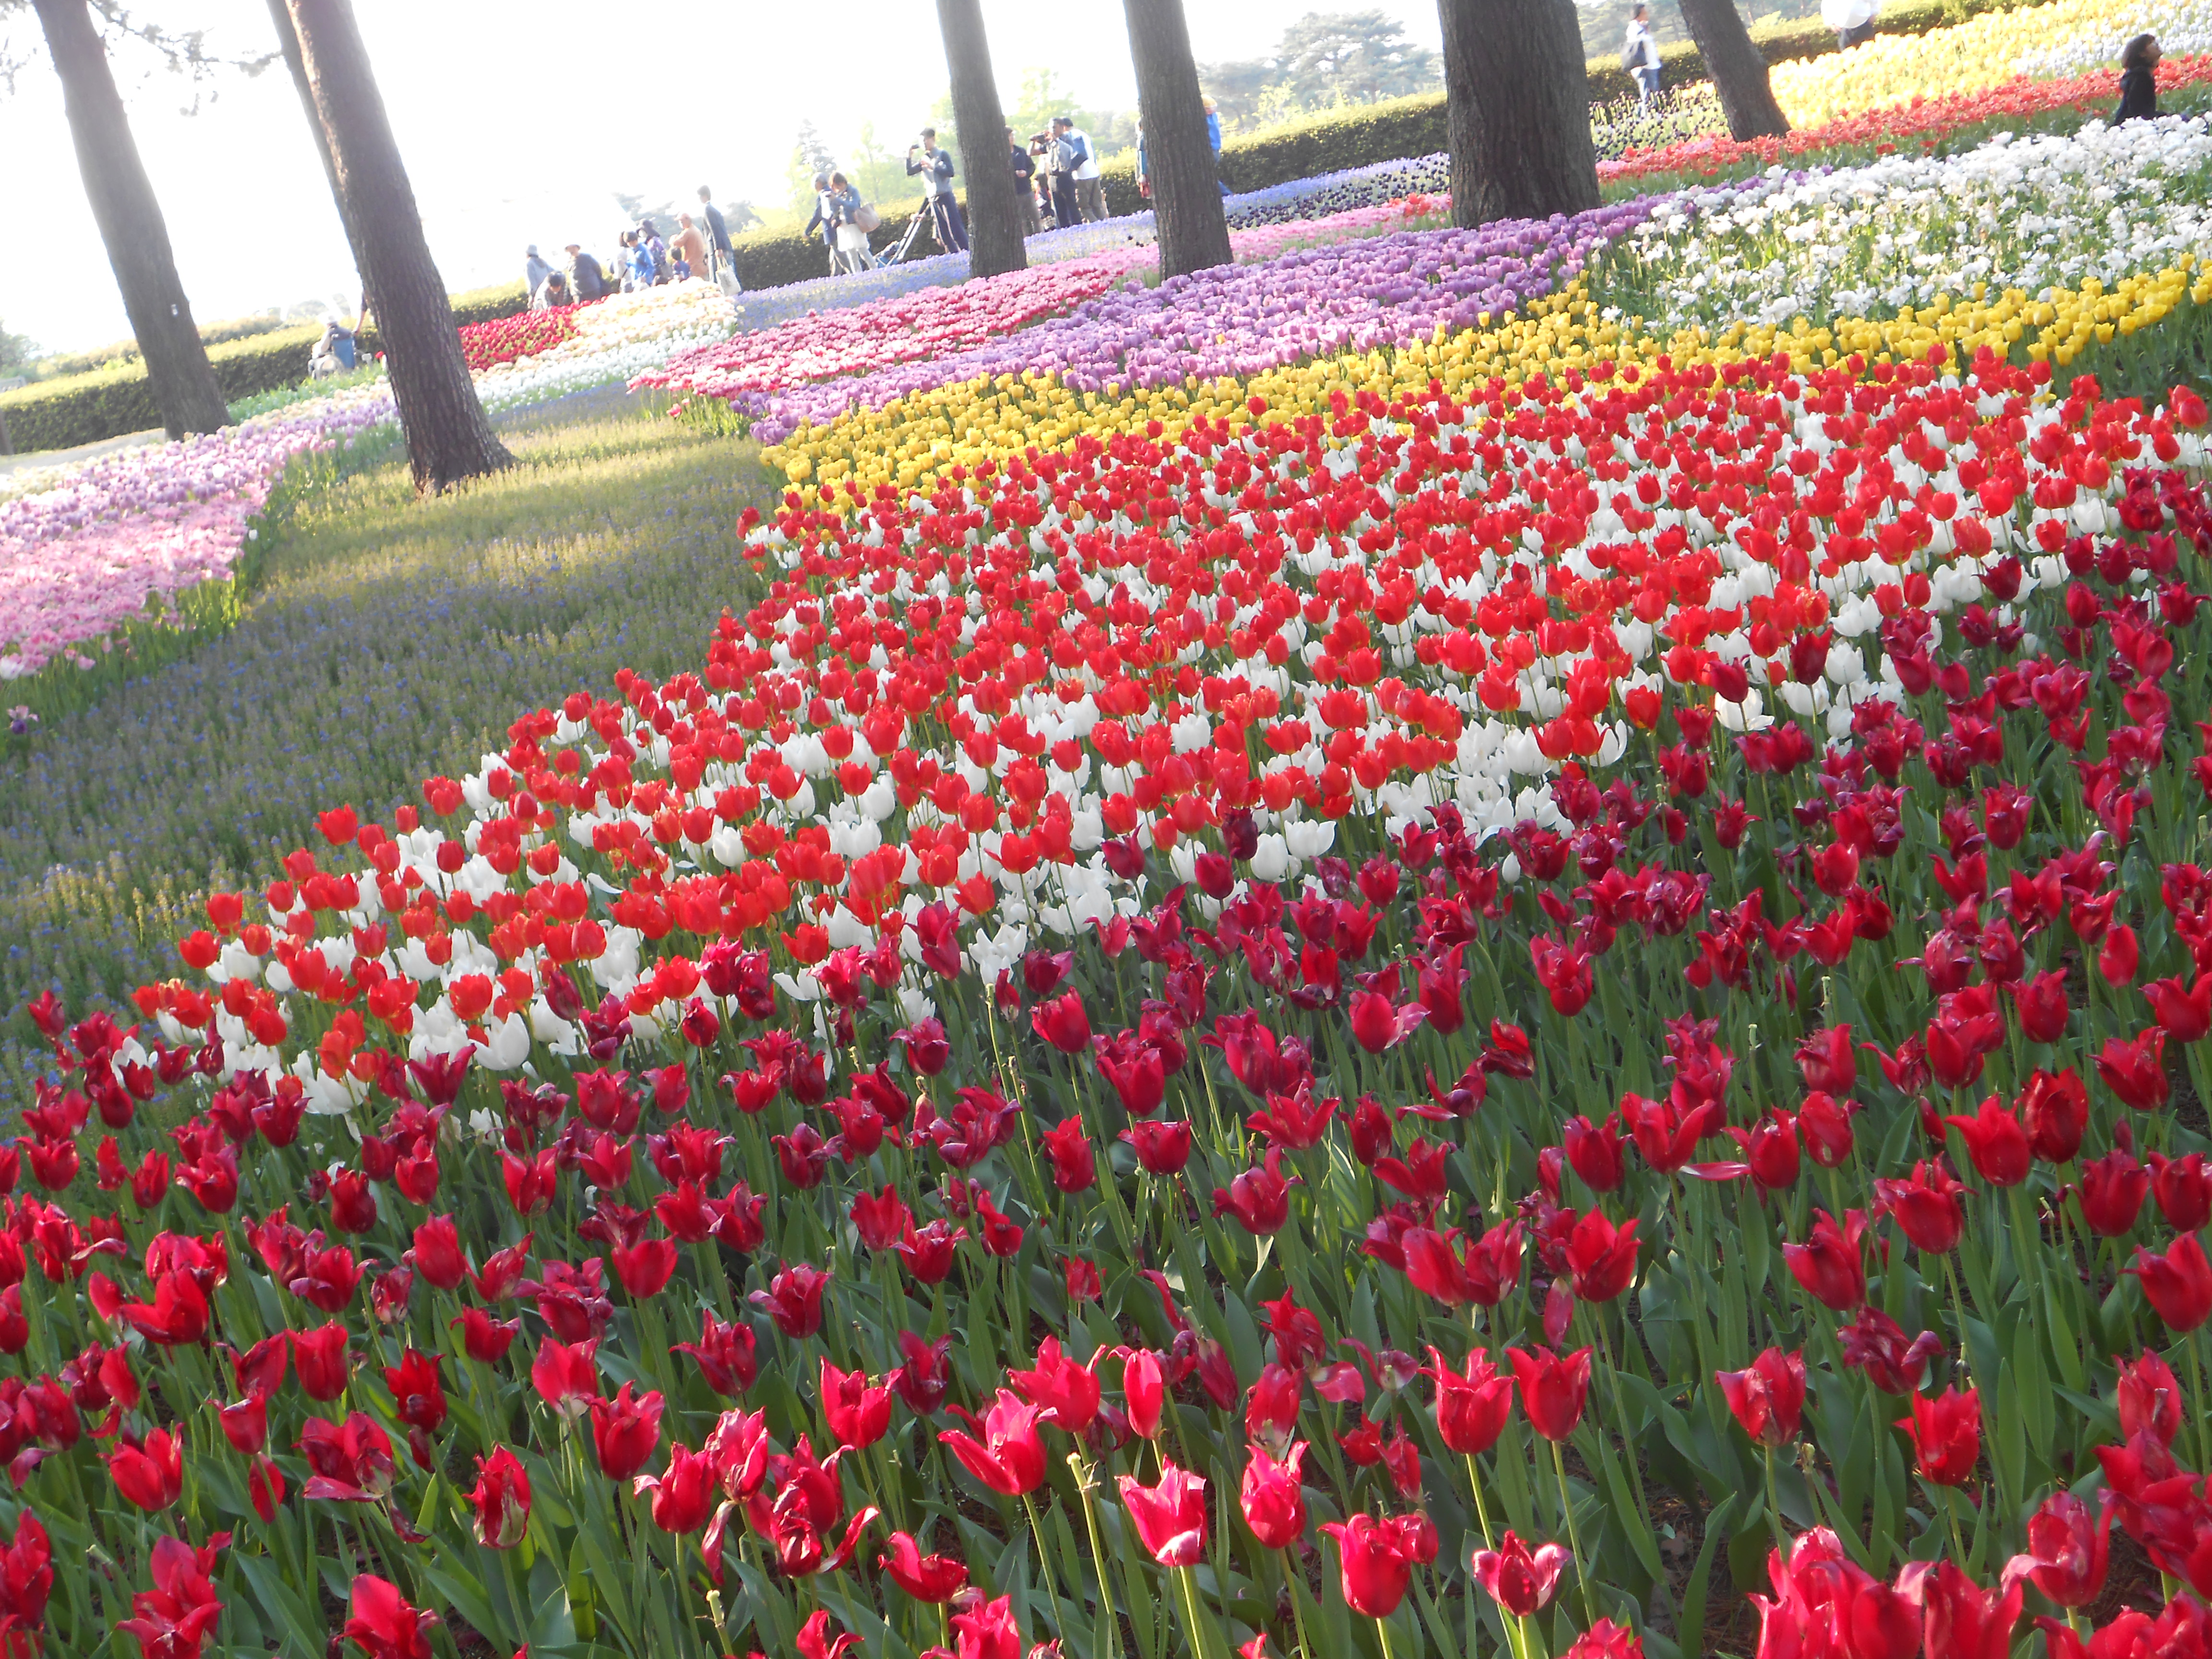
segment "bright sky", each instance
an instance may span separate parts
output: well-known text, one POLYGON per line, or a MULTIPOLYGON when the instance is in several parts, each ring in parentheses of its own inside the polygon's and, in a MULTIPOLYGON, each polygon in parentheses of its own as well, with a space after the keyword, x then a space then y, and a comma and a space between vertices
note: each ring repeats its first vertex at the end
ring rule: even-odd
MULTIPOLYGON (((702 183, 727 199, 781 204, 796 129, 810 118, 834 150, 847 152, 868 119, 884 149, 900 153, 947 82, 933 0, 842 0, 825 7, 746 0, 556 0, 532 6, 477 0, 355 0, 441 273, 454 292, 519 276, 526 244, 551 253, 573 239, 605 259, 622 222, 613 191, 690 204, 702 183)), ((210 83, 216 99, 186 118, 192 89, 127 45, 115 53, 118 79, 196 314, 204 323, 284 304, 358 294, 353 266, 292 85, 281 64, 252 82, 232 73, 210 83)), ((33 49, 12 98, 0 93, 0 324, 50 349, 78 349, 128 337, 129 330, 76 167, 58 85, 27 9, 8 25, 14 46, 33 49)), ((1001 93, 1010 102, 1026 67, 1051 67, 1075 103, 1133 111, 1137 102, 1121 6, 1114 0, 981 0, 1001 93)), ((1433 0, 1185 0, 1194 54, 1202 63, 1260 55, 1304 12, 1375 5, 1404 21, 1410 40, 1436 47, 1439 26, 1433 0)), ((207 28, 210 49, 239 55, 271 44, 264 0, 142 0, 141 11, 173 30, 207 28)))

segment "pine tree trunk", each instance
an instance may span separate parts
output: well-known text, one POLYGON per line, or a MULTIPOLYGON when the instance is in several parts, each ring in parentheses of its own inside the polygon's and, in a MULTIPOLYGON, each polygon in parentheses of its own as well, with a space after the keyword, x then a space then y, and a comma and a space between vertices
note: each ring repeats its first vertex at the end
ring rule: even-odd
POLYGON ((1440 0, 1455 223, 1467 228, 1501 219, 1540 219, 1595 209, 1600 200, 1589 124, 1585 60, 1573 0, 1440 0))
POLYGON ((1771 91, 1767 61, 1752 41, 1734 0, 1679 0, 1680 11, 1717 93, 1732 137, 1741 143, 1759 137, 1781 137, 1791 130, 1771 91))
POLYGON ((428 250, 416 206, 349 0, 289 0, 289 16, 335 177, 337 201, 372 301, 417 489, 428 492, 510 465, 512 458, 492 431, 468 372, 446 289, 428 250))
POLYGON ((1231 263, 1233 258, 1218 182, 1217 161, 1211 143, 1182 0, 1123 0, 1144 130, 1144 141, 1164 277, 1231 263))
POLYGON ((972 275, 986 277, 1026 268, 1025 234, 1034 222, 1021 198, 1021 188, 1012 173, 1005 118, 992 69, 988 38, 977 0, 936 0, 952 95, 957 155, 967 173, 966 196, 972 275))
POLYGON ((168 436, 216 430, 229 422, 228 410, 179 277, 163 216, 138 155, 101 41, 92 22, 86 0, 33 0, 64 93, 66 112, 83 182, 168 436))

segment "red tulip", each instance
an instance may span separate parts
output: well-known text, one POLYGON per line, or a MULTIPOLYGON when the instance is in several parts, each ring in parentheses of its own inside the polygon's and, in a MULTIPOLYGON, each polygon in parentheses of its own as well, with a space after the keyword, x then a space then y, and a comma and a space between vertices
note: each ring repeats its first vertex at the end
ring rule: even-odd
POLYGON ((2019 1100, 2020 1115, 2034 1156, 2055 1165, 2071 1162, 2078 1153, 2087 1123, 2088 1104, 2086 1089, 2071 1068, 2054 1074, 2039 1069, 2032 1075, 2019 1100))
POLYGON ((2150 1175, 2125 1148, 2116 1148, 2104 1158, 2085 1163, 2075 1194, 2086 1224, 2096 1235, 2111 1239, 2124 1237, 2133 1231, 2151 1184, 2150 1175))
POLYGON ((860 1243, 873 1252, 890 1251, 912 1223, 914 1216, 893 1185, 886 1184, 880 1194, 862 1191, 853 1199, 850 1214, 860 1243))
POLYGON ((303 1424, 299 1445, 313 1473, 301 1491, 308 1500, 373 1504, 381 1502, 391 1488, 395 1469, 391 1440, 380 1425, 357 1411, 339 1425, 315 1417, 303 1424))
POLYGON ((1359 1512, 1343 1522, 1324 1523, 1321 1530, 1336 1540, 1340 1551, 1341 1589, 1346 1605, 1364 1616, 1386 1620, 1396 1610, 1408 1586, 1412 1563, 1411 1543, 1401 1518, 1378 1519, 1359 1512))
POLYGON ((1151 1350, 1129 1351, 1123 1364, 1122 1383, 1126 1411, 1132 1432, 1146 1441, 1158 1438, 1167 1397, 1159 1354, 1151 1350))
POLYGON ((566 1416, 580 1415, 599 1393, 596 1358, 597 1338, 568 1346, 548 1337, 544 1339, 531 1370, 531 1382, 542 1399, 566 1416))
POLYGON ((2031 1041, 2053 1044, 2063 1037, 2070 1012, 2063 973, 2050 969, 2030 979, 2008 984, 2024 1035, 2031 1041))
POLYGON ((2131 983, 2137 970, 2139 957, 2138 942, 2133 929, 2123 924, 2115 924, 2108 929, 2101 943, 2098 957, 2098 966, 2100 975, 2110 984, 2116 986, 2131 983))
POLYGON ((1631 1629, 1603 1618, 1598 1620, 1569 1647, 1564 1659, 1643 1659, 1642 1644, 1631 1629))
POLYGON ((1924 1331, 1909 1341, 1901 1328, 1877 1308, 1863 1307, 1855 1321, 1839 1328, 1844 1364, 1863 1370, 1875 1386, 1891 1394, 1904 1395, 1917 1392, 1929 1359, 1943 1350, 1943 1340, 1935 1332, 1924 1331))
POLYGON ((1992 1096, 1983 1100, 1976 1115, 1951 1115, 1945 1121, 1960 1134, 1976 1171, 1994 1187, 2012 1187, 2026 1179, 2033 1158, 2027 1136, 2016 1115, 1992 1096))
POLYGON ((1031 1012, 1031 1025, 1037 1036, 1064 1054, 1075 1054, 1090 1048, 1092 1032, 1080 993, 1072 988, 1060 997, 1038 1005, 1031 1012))
POLYGON ((779 1332, 789 1338, 802 1339, 814 1335, 821 1328, 823 1293, 833 1275, 804 1262, 787 1267, 775 1275, 768 1290, 751 1291, 748 1300, 768 1313, 779 1332))
POLYGON ((2013 1558, 2005 1572, 2008 1580, 2024 1574, 2056 1605, 2070 1610, 2085 1607, 2097 1599, 2104 1586, 2108 1562, 2108 1536, 2113 1512, 2113 1494, 2109 1489, 2100 1495, 2100 1513, 2093 1518, 2087 1505, 2069 1492, 2061 1492, 2045 1500, 2027 1522, 2027 1551, 2013 1558))
POLYGON ((1040 1345, 1036 1368, 1027 1371, 1007 1370, 1007 1380, 1028 1403, 1038 1408, 1042 1419, 1079 1437, 1089 1429, 1099 1409, 1102 1391, 1095 1372, 1097 1356, 1089 1365, 1079 1364, 1064 1355, 1056 1337, 1047 1336, 1040 1345))
POLYGON ((1439 1437, 1448 1450, 1467 1456, 1490 1451, 1502 1431, 1512 1407, 1514 1379, 1498 1371, 1486 1355, 1476 1351, 1468 1354, 1463 1372, 1449 1367, 1433 1346, 1429 1349, 1431 1364, 1422 1372, 1437 1384, 1436 1416, 1439 1437))
POLYGON ((267 1432, 266 1396, 251 1393, 244 1400, 219 1407, 219 1424, 227 1439, 239 1453, 250 1456, 261 1451, 265 1445, 267 1432))
POLYGON ((2181 1234, 2161 1256, 2139 1247, 2135 1264, 2124 1271, 2139 1279, 2146 1296, 2163 1320, 2176 1332, 2191 1332, 2212 1316, 2212 1265, 2194 1234, 2181 1234))
POLYGON ((1095 1154, 1080 1115, 1071 1115, 1051 1129, 1043 1132, 1038 1136, 1052 1162, 1054 1185, 1060 1192, 1073 1194, 1088 1190, 1096 1182, 1095 1154))
POLYGON ((2020 1613, 2022 1593, 2018 1579, 2009 1577, 2000 1588, 1985 1589, 1973 1582, 1954 1563, 1947 1559, 1936 1564, 1910 1563, 1899 1576, 1899 1593, 1922 1606, 1927 1659, 2000 1659, 2009 1651, 2011 1633, 2020 1613))
POLYGON ((2201 1231, 2212 1218, 2212 1172, 2203 1152, 2194 1152, 2170 1160, 2154 1152, 2148 1158, 2152 1176, 2151 1193, 2162 1217, 2178 1233, 2194 1233, 2201 1231))
POLYGON ((1010 1391, 1001 1388, 984 1419, 974 1425, 981 1431, 981 1440, 960 1431, 943 1431, 938 1437, 978 1480, 993 1491, 1008 1496, 1021 1496, 1042 1483, 1045 1474, 1045 1447, 1036 1429, 1039 1409, 1025 1403, 1010 1391))
POLYGON ((1875 1182, 1878 1213, 1889 1214, 1915 1247, 1934 1255, 1945 1255, 1956 1247, 1964 1231, 1965 1217, 1960 1196, 1964 1189, 1939 1159, 1929 1159, 1917 1164, 1908 1180, 1877 1179, 1875 1182))
POLYGON ((1960 1486, 1972 1475, 1980 1453, 1980 1411, 1977 1390, 1959 1391, 1954 1386, 1936 1399, 1917 1394, 1911 1397, 1911 1416, 1897 1421, 1897 1426, 1907 1429, 1914 1442, 1919 1474, 1938 1486, 1960 1486))
POLYGON ((2095 1061, 2099 1075, 2117 1098, 2133 1109, 2149 1111, 2163 1107, 2168 1098, 2169 1087, 2163 1061, 2163 1049, 2167 1033, 2161 1028, 2153 1027, 2125 1042, 2117 1037, 2108 1038, 2095 1061))
POLYGON ((346 1328, 334 1322, 313 1331, 294 1331, 290 1336, 292 1363, 303 1390, 313 1401, 325 1401, 336 1399, 345 1391, 349 1372, 349 1354, 346 1328))
POLYGON ((1192 1143, 1192 1129, 1188 1121, 1138 1121, 1118 1137, 1133 1146, 1140 1166, 1153 1175, 1171 1176, 1180 1172, 1188 1161, 1192 1143))
POLYGON ((860 1645, 861 1637, 850 1632, 841 1632, 833 1638, 830 1634, 831 1617, 826 1609, 817 1608, 809 1617, 795 1638, 795 1645, 800 1659, 842 1659, 853 1649, 860 1645))
POLYGON ((1725 1109, 1717 1099, 1684 1106, 1680 1090, 1663 1101, 1625 1093, 1620 1102, 1620 1115, 1646 1163, 1656 1171, 1667 1174, 1680 1170, 1695 1157, 1698 1143, 1706 1136, 1719 1133, 1725 1124, 1725 1109))
POLYGON ((1249 1234, 1262 1237, 1279 1231, 1288 1220, 1290 1182, 1280 1175, 1280 1149, 1271 1146, 1266 1152, 1263 1165, 1243 1170, 1233 1179, 1229 1189, 1215 1188, 1212 1194, 1213 1213, 1217 1216, 1231 1213, 1249 1234))
POLYGON ((1866 1280, 1860 1240, 1864 1230, 1864 1218, 1858 1211, 1849 1212, 1846 1226, 1839 1228, 1832 1215, 1816 1211, 1808 1238, 1804 1243, 1785 1243, 1782 1249, 1786 1265, 1806 1292, 1832 1310, 1848 1311, 1865 1301, 1866 1280))
POLYGON ((1294 1442, 1279 1462, 1262 1446, 1253 1444, 1240 1487, 1240 1505, 1248 1527, 1262 1547, 1273 1550, 1291 1547, 1304 1535, 1307 1519, 1302 1486, 1302 1462, 1308 1447, 1304 1442, 1294 1442))
POLYGON ((1582 1181, 1594 1192, 1601 1194, 1618 1189, 1625 1176, 1618 1112, 1608 1116, 1602 1125, 1593 1126, 1587 1116, 1577 1116, 1566 1122, 1562 1144, 1567 1162, 1582 1181))
POLYGON ((1590 1380, 1592 1348, 1585 1347, 1563 1358, 1539 1346, 1531 1352, 1516 1348, 1508 1350, 1523 1409, 1532 1426, 1541 1437, 1559 1443, 1569 1438, 1582 1419, 1590 1380))
POLYGON ((1011 1596, 1002 1595, 987 1603, 980 1603, 964 1613, 953 1615, 950 1622, 959 1641, 957 1659, 1021 1659, 1021 1636, 1012 1610, 1011 1596))
POLYGON ((615 1271, 626 1292, 634 1299, 645 1300, 658 1295, 665 1286, 672 1275, 678 1261, 678 1247, 672 1239, 661 1237, 640 1239, 635 1245, 617 1245, 610 1252, 615 1271))
POLYGON ((1778 1447, 1797 1437, 1806 1395, 1806 1374, 1802 1353, 1786 1353, 1771 1346, 1758 1356, 1745 1371, 1716 1373, 1730 1411, 1753 1441, 1771 1448, 1778 1447))
POLYGON ((532 1496, 526 1470, 512 1451, 503 1445, 495 1447, 489 1458, 477 1458, 478 1480, 469 1497, 474 1510, 474 1532, 479 1544, 501 1551, 519 1546, 526 1530, 532 1496))
POLYGON ((1356 993, 1350 1001, 1350 1021, 1354 1038, 1366 1053, 1380 1054, 1399 1044, 1426 1019, 1428 1010, 1419 1001, 1400 1006, 1394 1004, 1390 997, 1379 991, 1367 990, 1356 993))
MULTIPOLYGON (((216 1533, 207 1546, 197 1550, 173 1535, 156 1538, 149 1555, 149 1570, 154 1589, 132 1595, 133 1619, 118 1621, 115 1628, 138 1642, 143 1659, 199 1659, 204 1642, 211 1634, 223 1608, 210 1577, 220 1549, 228 1542, 228 1534, 216 1533)), ((7 1638, 0 1638, 0 1646, 9 1645, 7 1638)))
POLYGON ((1752 1180, 1764 1191, 1782 1191, 1796 1184, 1802 1164, 1796 1118, 1778 1107, 1772 1107, 1748 1130, 1730 1126, 1726 1132, 1742 1149, 1752 1180))
POLYGON ((431 1650, 426 1631, 440 1622, 435 1614, 412 1607, 391 1582, 364 1573, 353 1579, 350 1613, 343 1634, 372 1659, 429 1659, 431 1650))
POLYGON ((2137 1433, 2148 1433, 2161 1445, 2170 1445, 2179 1431, 2183 1408, 2180 1385, 2169 1367, 2154 1351, 2147 1350, 2132 1362, 2123 1362, 2118 1365, 2115 1401, 2122 1437, 2131 1443, 2137 1433))
POLYGON ((906 1235, 894 1248, 911 1275, 920 1283, 929 1285, 939 1284, 949 1275, 955 1262, 957 1246, 969 1237, 966 1229, 955 1229, 940 1217, 918 1231, 909 1222, 906 1235))
POLYGON ((642 1468, 659 1443, 663 1396, 656 1390, 636 1396, 635 1383, 624 1382, 612 1401, 596 1395, 589 1401, 594 1447, 601 1472, 606 1478, 617 1481, 628 1479, 642 1468))
POLYGON ((411 1347, 406 1350, 398 1366, 384 1368, 383 1374, 394 1399, 396 1413, 402 1424, 434 1434, 447 1415, 447 1404, 440 1370, 441 1360, 437 1357, 425 1355, 411 1347))
POLYGON ((1565 1255, 1577 1297, 1600 1303, 1618 1297, 1633 1279, 1637 1261, 1636 1220, 1632 1218, 1616 1228, 1600 1211, 1594 1209, 1579 1218, 1568 1241, 1565 1255))
POLYGON ((1850 1158, 1855 1140, 1850 1116, 1857 1109, 1856 1103, 1847 1098, 1839 1099, 1817 1091, 1803 1099, 1796 1121, 1808 1154, 1817 1166, 1826 1169, 1838 1168, 1850 1158))
POLYGON ((1118 1486, 1124 1506, 1146 1550, 1164 1566, 1176 1568, 1193 1566, 1204 1559, 1209 1512, 1205 1499, 1206 1480, 1163 1459, 1158 1485, 1148 1489, 1130 1475, 1120 1476, 1118 1486))
POLYGON ((1510 1528, 1504 1534, 1498 1548, 1476 1550, 1470 1563, 1474 1577, 1504 1611, 1517 1619, 1530 1617, 1549 1602, 1562 1571, 1574 1559, 1567 1548, 1555 1542, 1544 1544, 1532 1553, 1510 1528))
POLYGON ((183 1469, 181 1437, 167 1430, 154 1429, 137 1444, 126 1439, 106 1459, 118 1492, 138 1509, 156 1512, 173 1504, 181 1493, 183 1469))
POLYGON ((651 1493, 650 1514, 656 1528, 678 1537, 702 1529, 714 1507, 715 1472, 713 1456, 678 1444, 672 1447, 668 1466, 659 1475, 636 1474, 633 1481, 633 1497, 651 1493))
POLYGON ((921 1554, 917 1540, 909 1534, 896 1531, 889 1537, 890 1553, 878 1556, 879 1567, 904 1593, 918 1601, 941 1605, 952 1601, 967 1584, 969 1574, 964 1562, 956 1556, 921 1554))
POLYGON ((2147 982, 2142 990, 2160 1027, 2172 1038, 2185 1044, 2202 1041, 2212 1030, 2212 972, 2198 974, 2192 987, 2185 988, 2179 977, 2147 982))
POLYGON ((452 1291, 458 1286, 465 1274, 466 1264, 460 1248, 455 1221, 449 1214, 429 1217, 415 1229, 412 1265, 426 1281, 440 1290, 452 1291))
POLYGON ((448 1324, 462 1327, 464 1348, 469 1358, 480 1364, 493 1364, 502 1359, 521 1328, 520 1319, 501 1322, 494 1321, 480 1309, 468 1308, 448 1324))
POLYGON ((889 1428, 891 1394, 887 1385, 869 1386, 864 1370, 845 1372, 832 1365, 825 1355, 820 1362, 821 1391, 824 1418, 841 1446, 848 1450, 862 1449, 881 1439, 889 1428))

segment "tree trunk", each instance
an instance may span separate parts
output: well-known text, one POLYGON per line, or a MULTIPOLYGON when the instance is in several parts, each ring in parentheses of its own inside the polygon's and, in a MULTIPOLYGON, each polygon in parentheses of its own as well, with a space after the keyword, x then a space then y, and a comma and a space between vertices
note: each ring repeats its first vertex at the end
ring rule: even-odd
POLYGON ((84 0, 33 0, 65 97, 65 107, 81 173, 168 436, 216 430, 229 422, 228 407, 181 285, 161 212, 139 157, 105 52, 84 0))
POLYGON ((452 483, 510 465, 512 458, 492 431, 470 376, 442 280, 430 255, 413 195, 349 0, 289 0, 289 17, 336 182, 337 200, 372 301, 417 489, 434 493, 452 483))
POLYGON ((1233 258, 1218 182, 1218 170, 1207 126, 1182 0, 1123 0, 1138 90, 1163 276, 1172 276, 1231 263, 1233 258))
MULTIPOLYGON (((356 265, 357 276, 362 268, 360 241, 339 186, 337 167, 327 136, 323 128, 286 0, 265 0, 280 45, 280 51, 293 81, 356 265)), ((366 281, 362 285, 366 296, 366 281)))
POLYGON ((1012 173, 1005 118, 992 68, 988 38, 977 0, 936 0, 951 89, 958 158, 967 169, 967 218, 973 276, 991 276, 1026 268, 1025 234, 1034 222, 1012 173))
POLYGON ((1454 222, 1467 228, 1504 218, 1539 219, 1594 209, 1600 202, 1589 121, 1585 60, 1573 0, 1440 0, 1454 222))
POLYGON ((1734 0, 1679 0, 1681 15, 1717 90, 1732 137, 1741 143, 1759 137, 1779 137, 1790 131, 1790 125, 1771 93, 1767 60, 1752 41, 1734 0))

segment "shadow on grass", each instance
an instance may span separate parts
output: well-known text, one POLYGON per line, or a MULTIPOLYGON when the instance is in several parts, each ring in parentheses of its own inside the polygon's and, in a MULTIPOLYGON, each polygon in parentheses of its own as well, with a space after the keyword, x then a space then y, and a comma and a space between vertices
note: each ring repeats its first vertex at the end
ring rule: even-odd
POLYGON ((206 890, 274 878, 282 855, 313 836, 316 811, 344 801, 385 817, 428 775, 472 769, 517 715, 582 688, 606 693, 621 666, 659 678, 701 663, 715 617, 745 599, 734 523, 744 506, 772 501, 776 482, 758 465, 757 446, 643 415, 635 402, 615 390, 580 394, 500 422, 519 461, 514 470, 433 500, 416 501, 399 459, 343 482, 303 509, 270 558, 264 582, 236 629, 46 728, 29 752, 0 761, 0 1112, 27 1103, 33 1036, 21 1004, 52 986, 77 1011, 178 970, 171 941, 196 925, 206 890))

